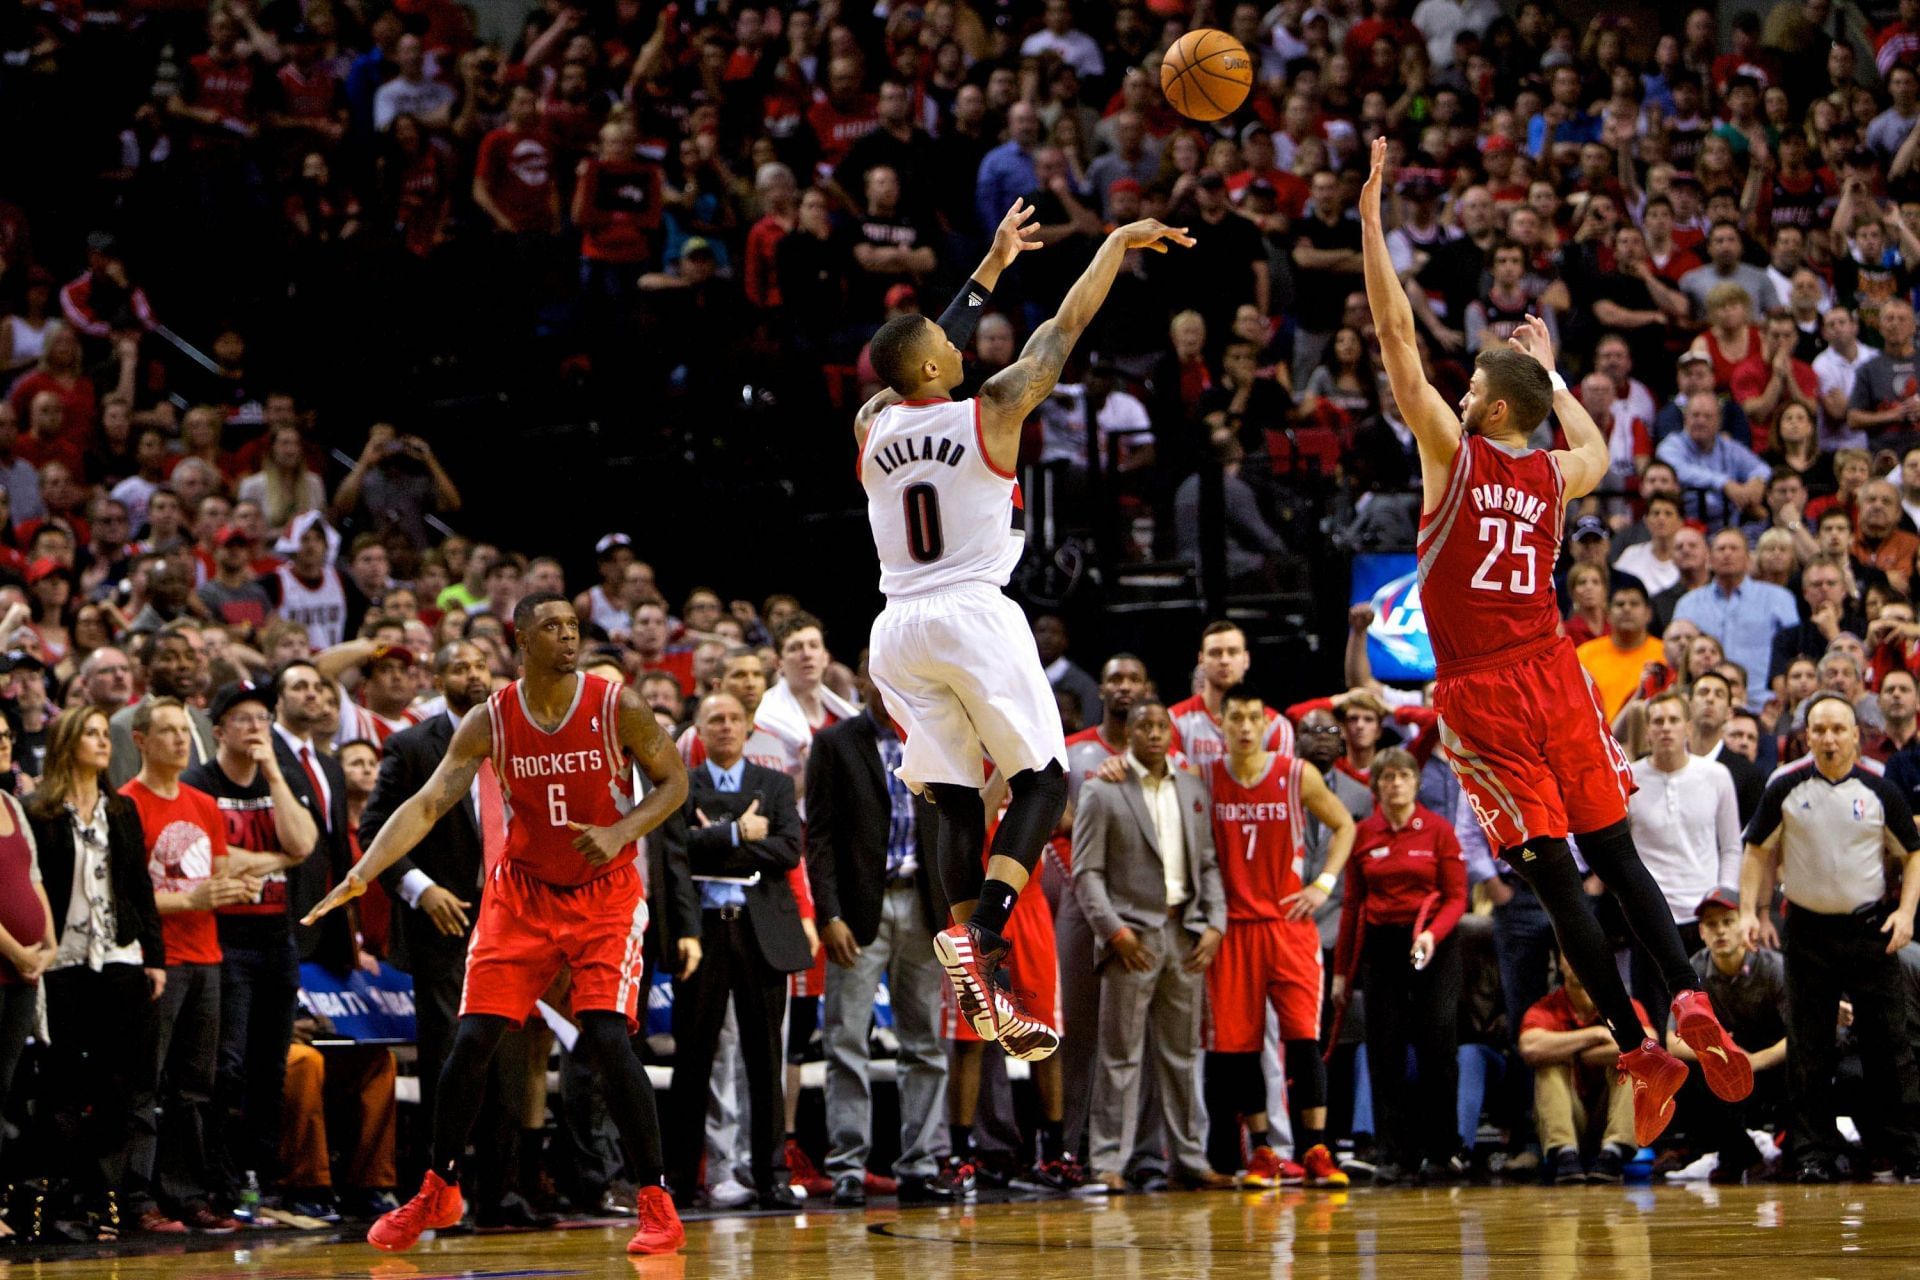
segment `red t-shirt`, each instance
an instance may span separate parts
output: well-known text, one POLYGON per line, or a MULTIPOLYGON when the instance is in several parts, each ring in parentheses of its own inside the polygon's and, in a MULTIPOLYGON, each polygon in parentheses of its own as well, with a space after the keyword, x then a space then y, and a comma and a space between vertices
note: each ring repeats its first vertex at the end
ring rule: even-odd
POLYGON ((693 652, 691 648, 665 650, 657 663, 642 663, 642 673, 659 672, 671 675, 680 685, 684 696, 690 696, 694 693, 693 652))
POLYGON ((1434 934, 1436 944, 1448 937, 1464 911, 1467 900, 1466 871, 1460 847, 1451 825, 1438 815, 1418 805, 1406 825, 1395 831, 1379 810, 1360 823, 1346 871, 1335 972, 1352 973, 1365 923, 1415 925, 1425 911, 1425 927, 1434 934))
POLYGON ((482 141, 476 162, 476 172, 486 191, 517 232, 548 231, 552 226, 552 201, 555 193, 553 148, 542 132, 522 132, 509 126, 490 131, 482 141))
MULTIPOLYGON (((1597 1009, 1591 1014, 1584 1016, 1576 1011, 1565 988, 1560 987, 1530 1007, 1523 1017, 1520 1030, 1537 1029, 1553 1032, 1564 1032, 1586 1028, 1599 1024, 1603 1020, 1597 1009)), ((1640 1001, 1634 1000, 1632 1004, 1635 1015, 1639 1018, 1643 1027, 1653 1025, 1640 1001)))
MULTIPOLYGON (((214 864, 227 856, 225 820, 212 796, 184 784, 172 800, 160 796, 135 777, 119 790, 138 807, 149 852, 149 874, 156 892, 188 892, 213 875, 214 864)), ((223 957, 213 911, 190 911, 164 914, 161 919, 167 964, 219 964, 223 957)))

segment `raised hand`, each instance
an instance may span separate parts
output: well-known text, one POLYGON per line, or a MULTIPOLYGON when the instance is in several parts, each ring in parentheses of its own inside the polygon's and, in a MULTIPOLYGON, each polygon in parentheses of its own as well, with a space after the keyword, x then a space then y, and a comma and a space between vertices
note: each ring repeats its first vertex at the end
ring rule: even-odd
POLYGON ((1544 320, 1534 315, 1529 315, 1523 320, 1509 339, 1509 345, 1515 350, 1536 360, 1551 374, 1555 368, 1555 357, 1552 340, 1544 320))
POLYGON ((1381 196, 1387 159, 1387 143, 1384 136, 1374 139, 1371 145, 1371 165, 1369 175, 1362 187, 1360 198, 1360 210, 1363 218, 1379 219, 1381 196))
POLYGON ((988 256, 1004 270, 1021 252, 1042 248, 1042 242, 1028 237, 1034 229, 1030 223, 1037 215, 1036 209, 1020 198, 1016 199, 996 229, 988 256))
POLYGON ((1162 253, 1166 252, 1168 243, 1191 248, 1195 242, 1184 227, 1169 227, 1155 219, 1144 219, 1118 228, 1114 233, 1128 249, 1147 249, 1162 253))

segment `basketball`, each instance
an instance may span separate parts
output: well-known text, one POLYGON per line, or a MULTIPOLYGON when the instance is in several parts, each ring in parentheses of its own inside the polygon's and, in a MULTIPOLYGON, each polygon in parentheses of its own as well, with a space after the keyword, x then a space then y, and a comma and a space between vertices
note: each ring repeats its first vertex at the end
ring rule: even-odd
POLYGON ((1252 86, 1253 61, 1245 47, 1228 32, 1204 27, 1183 35, 1166 54, 1160 69, 1161 87, 1168 102, 1181 114, 1195 121, 1212 121, 1231 114, 1243 104, 1252 86))

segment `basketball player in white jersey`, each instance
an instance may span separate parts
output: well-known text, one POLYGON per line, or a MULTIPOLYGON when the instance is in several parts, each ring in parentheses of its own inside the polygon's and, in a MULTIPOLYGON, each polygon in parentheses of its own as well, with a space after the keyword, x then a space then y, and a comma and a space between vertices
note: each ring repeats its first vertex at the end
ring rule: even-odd
MULTIPOLYGON (((1026 618, 1002 591, 1024 547, 1021 503, 1015 474, 1022 424, 1053 390, 1071 350, 1102 304, 1128 251, 1193 245, 1186 231, 1146 219, 1111 232, 1054 317, 1037 328, 1017 361, 989 379, 975 400, 955 402, 950 395, 964 378, 961 351, 942 326, 919 316, 898 317, 880 328, 869 349, 875 370, 888 386, 857 413, 858 473, 866 491, 887 606, 873 627, 868 668, 890 714, 904 731, 903 781, 934 799, 939 818, 934 860, 956 923, 935 937, 935 949, 953 985, 959 1008, 983 1039, 1000 1041, 1015 1057, 1043 1058, 1058 1045, 1057 1032, 1026 1012, 992 979, 1008 948, 1001 932, 1063 810, 1067 793, 1064 740, 1056 704, 1026 618), (986 866, 983 750, 1008 779, 1011 798, 986 866)), ((1025 247, 1026 210, 1017 202, 995 237, 1004 265, 1025 247)))

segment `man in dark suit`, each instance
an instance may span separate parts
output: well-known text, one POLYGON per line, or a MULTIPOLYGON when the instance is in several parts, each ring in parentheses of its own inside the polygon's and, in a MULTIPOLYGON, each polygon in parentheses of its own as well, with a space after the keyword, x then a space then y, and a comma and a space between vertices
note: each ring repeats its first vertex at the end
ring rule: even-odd
POLYGON ((810 967, 810 951, 786 876, 801 860, 802 831, 792 779, 743 758, 749 724, 742 704, 730 694, 715 693, 701 702, 695 726, 708 756, 704 765, 691 770, 686 812, 690 869, 700 881, 702 961, 690 977, 675 982, 673 1026, 676 1049, 672 1096, 667 1117, 668 1180, 677 1201, 686 1205, 695 1197, 714 1053, 730 996, 733 1000, 750 1091, 752 1164, 761 1208, 797 1212, 800 1207, 789 1186, 783 1144, 776 1141, 783 1116, 783 1023, 788 974, 810 967))
POLYGON ((1729 748, 1724 740, 1726 726, 1733 712, 1732 685, 1719 672, 1702 672, 1695 678, 1689 698, 1689 748, 1692 753, 1720 763, 1728 770, 1734 782, 1738 817, 1743 826, 1757 810, 1766 782, 1767 771, 1729 748))
MULTIPOLYGON (((288 896, 295 921, 323 898, 355 860, 351 849, 345 775, 314 734, 321 720, 324 677, 310 662, 294 660, 282 668, 275 679, 276 701, 273 746, 278 764, 294 795, 318 825, 318 842, 311 856, 288 871, 288 896)), ((329 917, 316 927, 295 926, 300 961, 320 963, 341 975, 352 971, 358 956, 351 913, 338 913, 340 920, 329 917)))
POLYGON ((936 1144, 946 1115, 947 1057, 937 1029, 944 975, 932 952, 932 935, 945 920, 929 871, 933 813, 892 771, 902 760, 902 746, 870 681, 864 651, 854 677, 866 711, 816 733, 807 766, 809 881, 829 961, 825 991, 826 1103, 830 1148, 827 1163, 836 1205, 864 1204, 871 1182, 865 1165, 871 1146, 868 1046, 875 992, 882 977, 886 978, 899 1048, 897 1059, 901 1118, 900 1154, 893 1167, 903 1199, 935 1198, 936 1144))
MULTIPOLYGON (((456 1026, 472 920, 476 917, 484 870, 484 848, 477 795, 467 804, 454 806, 417 847, 381 875, 381 885, 399 906, 394 959, 414 979, 421 1116, 430 1122, 414 1127, 415 1145, 423 1157, 440 1073, 456 1026)), ((386 743, 377 779, 358 828, 362 847, 368 847, 396 808, 423 786, 443 757, 459 720, 489 695, 490 683, 486 656, 476 646, 458 640, 441 648, 435 658, 435 685, 446 700, 446 712, 393 735, 386 743)))

